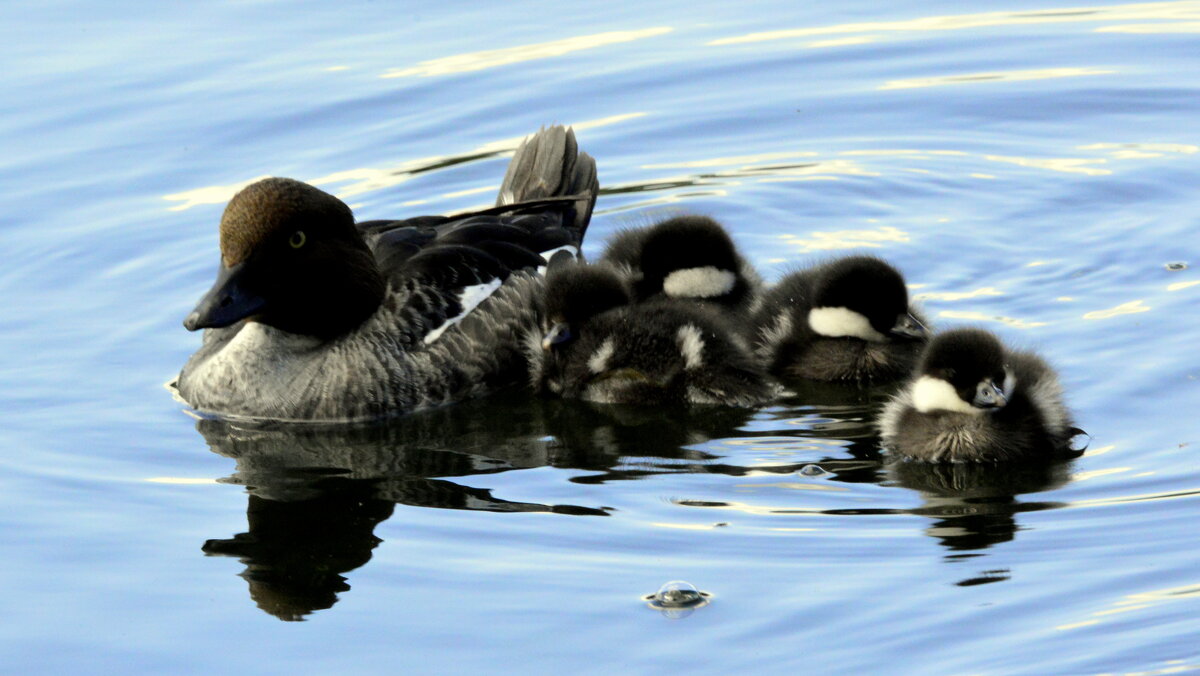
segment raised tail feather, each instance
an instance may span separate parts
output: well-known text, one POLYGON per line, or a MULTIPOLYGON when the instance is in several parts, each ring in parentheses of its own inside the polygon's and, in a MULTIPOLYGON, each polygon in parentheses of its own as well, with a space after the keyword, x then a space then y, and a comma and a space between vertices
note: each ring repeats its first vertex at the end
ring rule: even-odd
POLYGON ((539 131, 523 140, 516 150, 504 177, 497 200, 497 207, 558 197, 575 197, 573 229, 581 242, 592 212, 599 190, 595 160, 587 153, 579 151, 573 130, 559 124, 539 131))

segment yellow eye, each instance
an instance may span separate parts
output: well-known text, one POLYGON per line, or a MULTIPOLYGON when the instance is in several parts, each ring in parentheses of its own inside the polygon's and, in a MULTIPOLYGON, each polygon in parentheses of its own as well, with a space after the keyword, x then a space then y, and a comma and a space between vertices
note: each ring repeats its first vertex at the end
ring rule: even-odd
POLYGON ((303 247, 306 242, 306 236, 304 232, 298 230, 293 233, 289 239, 288 243, 292 248, 297 249, 303 247))

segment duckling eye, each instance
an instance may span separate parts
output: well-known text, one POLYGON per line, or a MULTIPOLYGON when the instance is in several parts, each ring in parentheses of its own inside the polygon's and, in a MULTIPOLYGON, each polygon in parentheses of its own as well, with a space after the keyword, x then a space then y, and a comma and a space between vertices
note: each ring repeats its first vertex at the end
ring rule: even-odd
POLYGON ((289 245, 294 249, 298 249, 304 246, 307 238, 304 232, 298 229, 297 231, 293 232, 288 241, 289 245))

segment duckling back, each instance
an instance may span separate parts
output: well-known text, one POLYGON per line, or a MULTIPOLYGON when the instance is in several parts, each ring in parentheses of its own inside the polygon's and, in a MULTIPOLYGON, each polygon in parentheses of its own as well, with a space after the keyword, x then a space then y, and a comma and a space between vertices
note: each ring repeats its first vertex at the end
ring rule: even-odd
POLYGON ((697 215, 684 215, 669 218, 644 228, 627 230, 619 233, 611 240, 601 260, 627 272, 635 299, 640 302, 652 299, 668 299, 714 305, 729 313, 747 316, 763 282, 753 267, 741 254, 729 234, 722 225, 713 219, 697 215))
POLYGON ((592 266, 570 264, 550 271, 547 282, 547 316, 550 322, 535 369, 535 386, 563 397, 606 403, 657 405, 687 404, 760 405, 775 396, 776 389, 737 334, 736 328, 714 307, 660 298, 637 304, 621 271, 603 262, 592 266))
POLYGON ((788 274, 776 285, 763 293, 751 320, 754 350, 770 372, 782 377, 865 383, 890 382, 904 377, 914 365, 926 338, 925 321, 908 300, 904 279, 897 270, 879 258, 851 255, 788 274))

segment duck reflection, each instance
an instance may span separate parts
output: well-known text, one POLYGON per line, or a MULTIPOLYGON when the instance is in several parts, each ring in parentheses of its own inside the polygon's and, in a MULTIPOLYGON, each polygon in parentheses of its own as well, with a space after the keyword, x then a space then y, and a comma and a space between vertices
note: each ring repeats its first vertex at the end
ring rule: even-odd
MULTIPOLYGON (((890 482, 919 492, 924 502, 921 507, 906 511, 934 520, 924 532, 950 551, 947 562, 971 558, 969 553, 1013 540, 1020 529, 1016 519, 1017 514, 1061 507, 1063 503, 1047 501, 1018 501, 1015 496, 1049 490, 1064 485, 1070 478, 1070 463, 929 463, 901 460, 887 462, 886 471, 890 482)), ((959 582, 962 587, 1007 579, 1007 572, 991 570, 959 582)))
POLYGON ((393 513, 394 503, 373 495, 374 487, 371 482, 329 478, 315 482, 321 486, 307 499, 285 502, 250 495, 247 510, 249 531, 230 538, 209 540, 202 546, 206 555, 238 557, 247 567, 241 575, 248 583, 250 596, 260 609, 285 621, 297 621, 314 611, 329 608, 336 602, 338 593, 350 588, 341 574, 365 564, 380 541, 373 533, 374 527, 393 513))
POLYGON ((236 460, 236 472, 224 481, 246 486, 248 531, 229 538, 208 540, 202 548, 207 555, 236 557, 247 566, 242 575, 258 608, 288 622, 334 605, 338 594, 351 588, 343 574, 367 563, 380 540, 374 534, 375 526, 391 516, 397 503, 421 507, 502 512, 541 512, 585 516, 607 516, 604 506, 544 504, 503 499, 484 489, 462 485, 452 478, 547 466, 592 471, 572 480, 590 483, 635 478, 649 474, 695 470, 712 456, 683 447, 734 433, 750 415, 740 410, 662 411, 539 400, 521 397, 499 397, 411 415, 384 424, 352 425, 240 424, 208 419, 200 420, 196 426, 214 452, 236 460))

